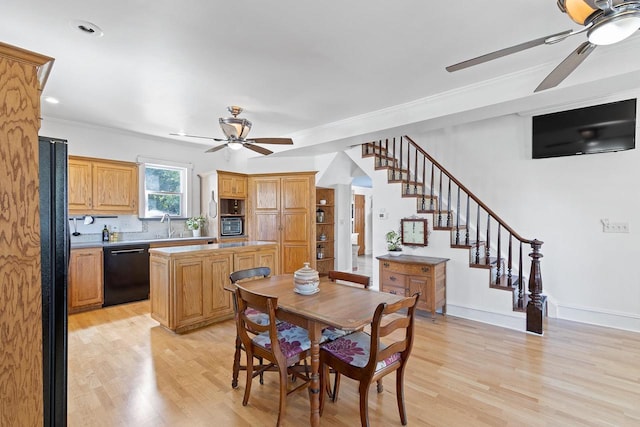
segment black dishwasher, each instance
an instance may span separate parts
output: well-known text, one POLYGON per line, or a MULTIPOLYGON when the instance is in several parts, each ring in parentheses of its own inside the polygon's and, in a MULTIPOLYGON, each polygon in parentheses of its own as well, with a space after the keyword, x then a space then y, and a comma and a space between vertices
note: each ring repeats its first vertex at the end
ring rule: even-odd
POLYGON ((104 259, 104 301, 103 306, 109 306, 147 299, 149 298, 149 244, 124 244, 122 245, 111 245, 103 247, 104 259))

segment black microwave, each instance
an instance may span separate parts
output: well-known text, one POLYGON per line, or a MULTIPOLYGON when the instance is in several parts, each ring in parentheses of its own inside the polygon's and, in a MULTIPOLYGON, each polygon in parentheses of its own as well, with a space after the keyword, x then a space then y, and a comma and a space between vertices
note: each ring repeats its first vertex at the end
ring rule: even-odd
POLYGON ((221 227, 220 236, 234 236, 243 234, 243 221, 241 217, 225 217, 221 219, 221 227))

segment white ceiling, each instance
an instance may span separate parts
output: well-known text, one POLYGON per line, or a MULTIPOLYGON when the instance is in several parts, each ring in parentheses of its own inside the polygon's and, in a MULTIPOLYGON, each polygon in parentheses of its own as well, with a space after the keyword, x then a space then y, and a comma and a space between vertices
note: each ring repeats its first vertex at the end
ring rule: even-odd
MULTIPOLYGON (((566 56, 586 38, 582 34, 551 46, 543 46, 455 73, 445 72, 445 66, 485 53, 578 26, 556 8, 556 0, 511 0, 436 2, 420 0, 338 0, 215 1, 205 0, 107 1, 85 0, 3 0, 0 16, 0 41, 52 56, 56 61, 43 95, 59 98, 59 105, 43 104, 43 118, 77 121, 166 138, 173 132, 222 137, 217 121, 231 104, 244 107, 243 116, 253 121, 252 137, 294 136, 295 148, 418 124, 434 127, 493 114, 547 108, 608 96, 639 85, 639 35, 616 45, 599 47, 560 87, 533 95, 534 88, 566 56), (105 32, 101 38, 84 34, 71 23, 76 20, 93 22, 105 32)), ((212 145, 202 140, 181 140, 212 145)))

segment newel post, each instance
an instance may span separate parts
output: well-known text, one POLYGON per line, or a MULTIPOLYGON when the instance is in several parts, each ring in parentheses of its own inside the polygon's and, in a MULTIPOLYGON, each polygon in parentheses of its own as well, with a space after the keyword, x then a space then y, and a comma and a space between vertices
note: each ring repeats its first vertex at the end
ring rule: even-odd
POLYGON ((540 248, 544 242, 535 239, 530 243, 533 250, 529 255, 532 259, 529 280, 529 300, 527 306, 527 310, 526 325, 527 331, 539 334, 543 334, 543 327, 542 323, 543 317, 543 309, 541 300, 542 286, 542 279, 540 265, 540 260, 543 256, 540 252, 540 248))

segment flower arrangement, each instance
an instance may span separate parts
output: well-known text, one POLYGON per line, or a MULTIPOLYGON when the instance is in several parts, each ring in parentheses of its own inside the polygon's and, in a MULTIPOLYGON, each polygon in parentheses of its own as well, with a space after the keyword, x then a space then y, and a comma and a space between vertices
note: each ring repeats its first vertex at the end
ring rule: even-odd
POLYGON ((387 247, 389 251, 396 252, 402 251, 401 242, 401 237, 399 233, 393 230, 388 232, 387 232, 385 236, 387 244, 387 247))
POLYGON ((195 217, 191 217, 186 220, 186 224, 188 229, 191 230, 198 230, 202 228, 205 224, 206 223, 206 219, 202 216, 199 216, 195 217))

